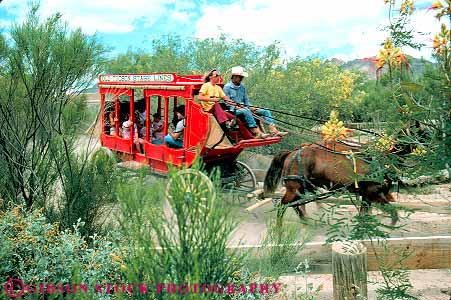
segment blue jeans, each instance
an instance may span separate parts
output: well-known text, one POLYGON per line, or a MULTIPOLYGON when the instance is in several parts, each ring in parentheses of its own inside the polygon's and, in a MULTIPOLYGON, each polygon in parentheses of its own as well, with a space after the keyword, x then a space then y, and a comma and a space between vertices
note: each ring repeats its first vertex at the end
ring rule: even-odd
MULTIPOLYGON (((250 109, 246 108, 242 108, 234 110, 234 114, 238 117, 244 117, 245 122, 249 128, 255 128, 258 126, 257 125, 250 109)), ((257 109, 255 113, 259 116, 261 116, 270 124, 275 124, 274 120, 272 118, 271 112, 265 109, 257 109)))
POLYGON ((183 148, 183 141, 178 139, 176 140, 169 135, 169 134, 164 137, 164 142, 168 147, 173 148, 183 148))

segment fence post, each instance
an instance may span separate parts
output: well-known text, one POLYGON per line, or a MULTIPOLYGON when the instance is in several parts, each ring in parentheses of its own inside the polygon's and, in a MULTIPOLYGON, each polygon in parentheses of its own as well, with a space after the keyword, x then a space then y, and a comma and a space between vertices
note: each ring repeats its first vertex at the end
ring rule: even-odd
POLYGON ((332 248, 333 285, 334 300, 356 300, 367 299, 367 249, 362 243, 355 241, 341 241, 333 243, 332 248))

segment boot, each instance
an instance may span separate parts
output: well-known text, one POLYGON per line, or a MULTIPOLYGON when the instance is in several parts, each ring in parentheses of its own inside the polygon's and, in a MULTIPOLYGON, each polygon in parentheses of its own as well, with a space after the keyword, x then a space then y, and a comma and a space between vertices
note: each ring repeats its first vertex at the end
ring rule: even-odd
POLYGON ((269 125, 269 130, 271 134, 271 135, 276 136, 282 137, 288 134, 288 132, 284 132, 278 131, 275 125, 269 125))
POLYGON ((253 133, 256 138, 260 138, 263 139, 269 137, 269 134, 263 133, 262 133, 258 127, 254 127, 256 128, 250 128, 251 132, 253 133))

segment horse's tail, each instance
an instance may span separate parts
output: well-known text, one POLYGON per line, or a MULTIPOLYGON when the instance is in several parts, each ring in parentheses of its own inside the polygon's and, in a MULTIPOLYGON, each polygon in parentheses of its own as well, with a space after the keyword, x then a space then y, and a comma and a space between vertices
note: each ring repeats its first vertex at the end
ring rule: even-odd
POLYGON ((267 172, 265 177, 264 184, 264 190, 265 194, 274 192, 279 183, 281 176, 283 168, 284 163, 287 157, 291 152, 292 151, 287 150, 283 150, 281 151, 275 155, 267 172))

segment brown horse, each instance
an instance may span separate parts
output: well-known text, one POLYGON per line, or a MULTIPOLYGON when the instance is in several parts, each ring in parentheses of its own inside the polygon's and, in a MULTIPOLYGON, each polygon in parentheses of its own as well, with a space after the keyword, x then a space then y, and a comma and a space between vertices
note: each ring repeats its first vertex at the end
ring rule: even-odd
MULTIPOLYGON (((382 183, 358 179, 369 173, 369 163, 350 154, 349 151, 357 152, 355 148, 342 144, 336 144, 332 147, 319 144, 304 144, 292 151, 284 150, 275 155, 265 178, 264 186, 265 194, 273 193, 277 187, 282 177, 284 181, 286 190, 278 209, 277 220, 280 225, 288 204, 300 200, 305 191, 312 192, 319 187, 325 186, 332 190, 343 188, 362 197, 360 213, 367 213, 372 203, 388 204, 395 200, 389 191, 391 187, 391 181, 387 178, 382 183)), ((293 204, 293 208, 301 219, 306 215, 305 205, 293 204)), ((396 224, 399 216, 395 210, 391 210, 392 225, 396 224)))

